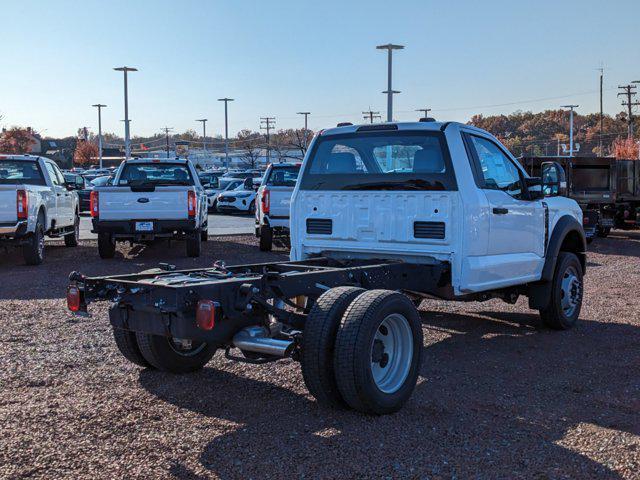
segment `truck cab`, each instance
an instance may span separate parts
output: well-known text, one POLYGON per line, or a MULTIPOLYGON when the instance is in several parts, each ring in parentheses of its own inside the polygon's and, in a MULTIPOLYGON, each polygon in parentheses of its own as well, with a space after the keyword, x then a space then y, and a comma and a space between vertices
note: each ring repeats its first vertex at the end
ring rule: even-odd
POLYGON ((538 282, 549 276, 548 268, 550 243, 555 233, 563 238, 569 231, 576 256, 584 267, 584 238, 581 209, 575 201, 561 196, 543 197, 539 179, 532 179, 521 165, 497 139, 484 130, 458 123, 418 122, 339 127, 325 130, 316 135, 303 164, 301 175, 293 194, 291 213, 291 260, 301 260, 319 256, 338 258, 380 258, 416 262, 445 261, 451 265, 451 297, 489 291, 538 282))

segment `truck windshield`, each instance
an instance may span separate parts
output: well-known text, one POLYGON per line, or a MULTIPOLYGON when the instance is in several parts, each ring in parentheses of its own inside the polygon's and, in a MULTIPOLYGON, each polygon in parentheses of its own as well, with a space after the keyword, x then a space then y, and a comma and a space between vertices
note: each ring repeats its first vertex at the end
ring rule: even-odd
POLYGON ((300 169, 300 165, 291 165, 293 166, 281 167, 272 167, 272 168, 266 182, 266 186, 273 186, 294 187, 296 183, 300 169))
POLYGON ((440 132, 417 131, 417 132, 395 131, 391 132, 373 132, 326 136, 320 136, 316 141, 301 178, 300 188, 304 190, 453 190, 457 188, 444 138, 440 132))
POLYGON ((165 185, 194 185, 194 181, 188 168, 185 164, 161 163, 129 163, 124 166, 118 182, 120 186, 127 185, 131 186, 148 185, 160 186, 165 185))
POLYGON ((0 160, 0 184, 11 185, 23 184, 28 185, 47 185, 37 163, 30 161, 22 161, 0 160))

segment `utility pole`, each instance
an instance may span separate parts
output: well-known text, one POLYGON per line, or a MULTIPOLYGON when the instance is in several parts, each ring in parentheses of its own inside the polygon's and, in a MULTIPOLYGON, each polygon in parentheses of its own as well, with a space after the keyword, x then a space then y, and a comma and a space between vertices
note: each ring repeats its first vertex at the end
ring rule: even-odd
POLYGON ((431 110, 430 108, 426 108, 422 109, 417 109, 414 111, 419 112, 423 112, 424 114, 424 118, 428 118, 428 112, 432 111, 431 110))
POLYGON ((98 108, 98 132, 99 154, 99 168, 102 169, 103 167, 103 142, 102 138, 101 119, 101 109, 108 106, 103 104, 95 104, 91 106, 98 108))
POLYGON ((225 166, 227 169, 229 165, 228 152, 228 102, 235 100, 227 97, 218 99, 218 101, 223 101, 225 105, 225 161, 225 166))
POLYGON ((573 120, 574 116, 574 108, 576 108, 580 106, 578 105, 564 105, 560 107, 562 108, 566 108, 570 109, 570 129, 569 150, 569 158, 573 157, 573 132, 574 124, 573 120))
POLYGON ((392 54, 393 50, 400 50, 405 48, 401 45, 389 44, 376 46, 376 48, 380 50, 387 50, 388 54, 388 82, 387 90, 382 92, 387 94, 387 122, 393 122, 393 95, 401 92, 392 90, 392 54))
POLYGON ((307 136, 308 128, 308 116, 312 112, 297 112, 297 114, 302 115, 304 115, 304 149, 306 154, 307 146, 307 142, 308 134, 307 136))
POLYGON ((275 124, 275 117, 270 117, 260 117, 260 129, 266 130, 266 141, 267 145, 266 149, 267 155, 267 164, 270 163, 270 131, 275 124))
POLYGON ((370 123, 372 124, 374 123, 374 119, 379 118, 381 118, 380 112, 376 111, 372 111, 371 109, 368 111, 363 111, 362 114, 364 115, 363 119, 369 119, 370 123))
POLYGON ((600 104, 599 129, 599 155, 603 157, 603 79, 604 67, 599 68, 600 73, 599 82, 600 104))
POLYGON ((206 153, 206 121, 207 123, 208 119, 196 119, 197 122, 201 122, 202 123, 203 131, 203 149, 206 153))
POLYGON ((166 155, 168 159, 169 157, 170 146, 169 143, 169 132, 174 129, 170 127, 164 127, 163 129, 165 133, 166 143, 166 155))
MULTIPOLYGON (((640 105, 640 102, 634 102, 633 98, 636 94, 636 86, 631 84, 626 85, 617 87, 622 91, 616 96, 626 96, 627 100, 626 103, 623 99, 622 105, 627 107, 628 113, 627 124, 628 122, 628 138, 631 139, 633 138, 633 122, 632 107, 640 105)), ((638 83, 635 81, 631 83, 638 83)))
POLYGON ((114 68, 115 71, 122 71, 124 74, 124 103, 125 117, 124 121, 125 125, 125 158, 129 159, 131 155, 130 134, 130 121, 128 115, 128 72, 138 71, 137 68, 124 66, 120 67, 114 68))

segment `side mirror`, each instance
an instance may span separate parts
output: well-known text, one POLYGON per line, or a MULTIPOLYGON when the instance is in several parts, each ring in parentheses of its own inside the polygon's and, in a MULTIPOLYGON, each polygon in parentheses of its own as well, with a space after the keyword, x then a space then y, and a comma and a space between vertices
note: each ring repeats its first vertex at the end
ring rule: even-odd
POLYGON ((557 196, 567 196, 567 185, 565 172, 561 165, 557 162, 543 162, 541 166, 542 194, 546 197, 557 196))
POLYGON ((65 182, 65 186, 67 190, 72 191, 77 189, 77 185, 78 184, 74 183, 65 182))
POLYGON ((544 198, 542 186, 542 179, 539 177, 530 177, 525 179, 525 184, 527 188, 528 198, 531 200, 535 200, 544 198))

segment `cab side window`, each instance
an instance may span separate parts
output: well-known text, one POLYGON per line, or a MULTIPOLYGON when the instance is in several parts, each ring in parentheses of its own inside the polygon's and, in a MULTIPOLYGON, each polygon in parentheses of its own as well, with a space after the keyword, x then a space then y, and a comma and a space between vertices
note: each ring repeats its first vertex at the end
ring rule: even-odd
POLYGON ((53 185, 60 186, 64 185, 64 180, 61 180, 54 167, 51 163, 47 162, 46 161, 45 165, 50 178, 53 185))
POLYGON ((473 135, 470 138, 476 153, 484 181, 484 188, 502 190, 512 196, 516 197, 522 195, 522 185, 520 171, 495 143, 487 139, 473 135))

